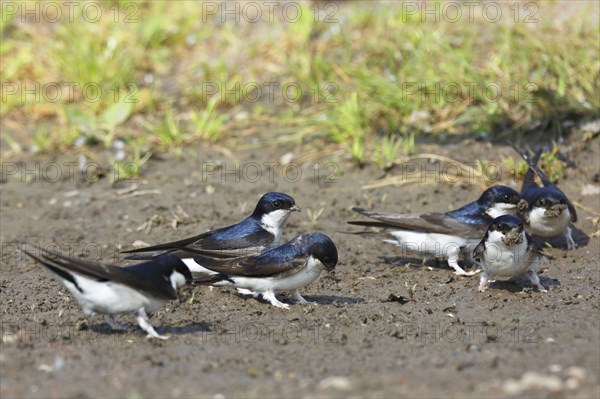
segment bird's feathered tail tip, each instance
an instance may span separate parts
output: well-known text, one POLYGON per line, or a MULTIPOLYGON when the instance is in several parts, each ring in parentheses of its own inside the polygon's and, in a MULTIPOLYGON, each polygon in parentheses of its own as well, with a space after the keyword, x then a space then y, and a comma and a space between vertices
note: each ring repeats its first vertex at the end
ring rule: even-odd
POLYGON ((20 252, 25 254, 34 260, 42 264, 47 266, 48 262, 53 262, 57 258, 65 260, 69 260, 62 255, 55 252, 45 249, 40 246, 34 245, 24 241, 19 249, 20 252))
POLYGON ((389 235, 388 233, 375 231, 364 230, 362 231, 336 231, 336 233, 343 234, 351 235, 355 235, 364 237, 381 238, 387 235, 389 235))
POLYGON ((542 149, 538 149, 534 154, 533 157, 529 155, 524 151, 511 142, 506 142, 506 144, 513 148, 527 163, 537 163, 543 151, 542 149))
POLYGON ((377 213, 375 212, 364 208, 358 207, 353 207, 350 209, 355 212, 364 216, 370 217, 375 214, 377 213))
POLYGON ((234 283, 227 275, 219 273, 214 274, 196 273, 192 273, 193 279, 193 285, 213 285, 218 283, 226 281, 227 282, 234 283))
POLYGON ((150 260, 154 259, 159 256, 168 253, 168 251, 161 251, 142 253, 137 253, 122 251, 122 253, 132 253, 132 255, 125 256, 124 259, 127 260, 150 260))
POLYGON ((33 259, 61 278, 72 283, 76 287, 81 290, 76 281, 71 274, 61 268, 61 266, 64 267, 65 263, 59 259, 67 260, 64 256, 48 250, 43 249, 40 247, 26 243, 22 243, 25 244, 21 247, 20 251, 33 259), (23 247, 26 245, 37 249, 41 252, 41 256, 37 256, 23 247))
POLYGON ((23 254, 24 254, 31 258, 35 261, 40 263, 41 264, 45 264, 46 262, 23 247, 21 247, 19 251, 23 254))
POLYGON ((535 151, 533 157, 530 156, 523 151, 512 143, 507 143, 525 160, 529 167, 525 176, 523 180, 525 186, 534 185, 534 176, 537 175, 540 179, 545 186, 550 182, 547 176, 537 165, 540 159, 543 152, 541 148, 535 151))
MULTIPOLYGON (((378 227, 383 228, 388 227, 384 223, 377 221, 370 220, 368 221, 348 221, 347 224, 365 227, 378 227)), ((375 237, 381 234, 376 232, 370 231, 360 231, 356 232, 348 231, 338 231, 338 233, 347 234, 358 235, 370 237, 375 237)), ((359 207, 351 207, 352 211, 364 216, 368 217, 372 217, 375 213, 375 212, 359 207)))

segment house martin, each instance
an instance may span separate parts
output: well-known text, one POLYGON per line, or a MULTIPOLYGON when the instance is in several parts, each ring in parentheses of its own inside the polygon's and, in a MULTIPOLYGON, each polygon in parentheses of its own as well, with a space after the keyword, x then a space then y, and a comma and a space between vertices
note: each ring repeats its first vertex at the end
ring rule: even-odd
POLYGON ((442 259, 447 259, 449 266, 455 270, 454 274, 468 276, 476 274, 479 270, 467 272, 459 266, 458 261, 460 255, 467 259, 471 258, 472 251, 482 237, 487 227, 497 216, 507 214, 516 214, 519 208, 523 208, 527 205, 522 201, 518 192, 507 186, 497 185, 486 189, 478 199, 461 207, 456 210, 444 213, 400 214, 386 214, 354 207, 353 210, 358 213, 376 220, 377 221, 351 221, 347 223, 355 225, 394 229, 401 229, 388 232, 395 239, 387 239, 383 241, 400 246, 407 251, 442 259))
POLYGON ((201 255, 194 255, 196 262, 217 273, 212 275, 204 274, 197 278, 194 272, 194 284, 208 284, 218 286, 228 286, 246 290, 261 296, 272 305, 279 308, 288 309, 289 305, 281 302, 275 297, 275 292, 286 291, 291 292, 293 300, 301 304, 310 304, 307 300, 301 296, 299 289, 316 280, 323 270, 332 271, 338 262, 338 254, 336 246, 329 237, 321 233, 311 233, 298 236, 280 246, 269 249, 257 255, 232 259, 222 259, 211 258, 201 255))
POLYGON ((125 313, 135 313, 138 324, 150 337, 162 339, 170 338, 158 334, 148 320, 148 314, 160 309, 168 302, 178 298, 178 289, 184 285, 192 282, 192 276, 186 265, 177 257, 167 254, 156 257, 150 261, 126 267, 122 267, 67 257, 44 249, 39 249, 39 256, 23 249, 23 252, 50 270, 56 279, 60 281, 76 299, 86 315, 105 314, 108 324, 114 329, 122 328, 114 321, 114 315, 125 313))
POLYGON ((136 253, 126 259, 151 259, 159 254, 169 253, 182 259, 192 272, 213 273, 195 261, 193 256, 200 255, 218 258, 235 258, 257 254, 268 247, 279 245, 283 228, 292 211, 301 211, 291 196, 276 192, 270 192, 263 195, 258 202, 252 214, 236 224, 177 241, 124 251, 124 253, 136 253))
POLYGON ((541 251, 530 239, 529 235, 525 232, 522 220, 518 217, 510 215, 497 217, 488 228, 484 237, 473 251, 473 259, 480 261, 483 270, 480 276, 480 283, 478 289, 481 293, 486 290, 491 282, 497 277, 509 278, 523 275, 542 292, 547 292, 541 284, 537 272, 541 251))
POLYGON ((537 165, 542 152, 538 150, 532 159, 515 146, 511 147, 528 163, 529 167, 524 179, 520 195, 527 201, 528 206, 521 210, 520 214, 530 234, 542 237, 552 237, 560 234, 564 235, 569 250, 577 248, 576 244, 572 237, 572 230, 569 224, 577 221, 576 209, 568 198, 548 177, 537 165), (541 187, 535 181, 536 174, 543 185, 541 187))

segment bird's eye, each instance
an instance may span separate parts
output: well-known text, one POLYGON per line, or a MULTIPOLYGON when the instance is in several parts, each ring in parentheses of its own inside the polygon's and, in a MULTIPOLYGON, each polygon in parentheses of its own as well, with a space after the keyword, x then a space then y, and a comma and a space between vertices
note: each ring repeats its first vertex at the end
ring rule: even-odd
POLYGON ((505 202, 510 202, 511 198, 510 195, 506 194, 503 198, 505 202))
POLYGON ((539 200, 539 204, 542 206, 544 206, 546 204, 546 200, 542 198, 539 200))
POLYGON ((277 200, 272 203, 273 207, 279 209, 277 208, 281 208, 282 204, 281 201, 277 200))

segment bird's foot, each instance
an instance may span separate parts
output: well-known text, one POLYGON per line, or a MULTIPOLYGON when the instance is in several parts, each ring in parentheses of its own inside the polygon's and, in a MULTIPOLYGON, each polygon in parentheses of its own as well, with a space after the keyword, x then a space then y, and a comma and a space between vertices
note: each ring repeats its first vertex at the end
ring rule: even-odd
POLYGON ((459 267, 457 270, 456 268, 453 274, 455 274, 454 275, 470 277, 471 276, 473 276, 481 272, 481 269, 473 270, 475 271, 470 271, 468 272, 463 269, 459 267))
POLYGON ((492 280, 490 280, 487 272, 482 272, 480 276, 480 283, 478 287, 478 291, 481 292, 482 292, 486 291, 489 286, 490 282, 494 281, 492 280))
POLYGON ((163 340, 169 339, 169 336, 165 336, 158 334, 150 323, 147 315, 144 308, 140 308, 137 313, 137 317, 136 317, 138 324, 147 334, 146 338, 155 338, 163 340))
POLYGON ((156 332, 153 334, 149 333, 146 335, 146 339, 150 339, 154 338, 162 340, 166 340, 170 338, 171 336, 162 335, 158 334, 156 332))
POLYGON ((568 226, 566 231, 565 233, 565 237, 567 244, 567 249, 569 250, 573 250, 577 248, 578 246, 572 237, 572 229, 568 226))
POLYGON ((296 303, 304 305, 317 305, 317 302, 314 302, 306 300, 299 292, 298 290, 294 290, 292 293, 292 297, 296 303))
POLYGON ((291 307, 287 304, 283 303, 278 300, 277 299, 273 291, 266 291, 262 293, 262 297, 271 304, 271 305, 281 309, 288 309, 291 307))
POLYGON ((112 330, 119 331, 125 331, 129 329, 126 326, 115 321, 114 317, 110 315, 107 315, 106 317, 106 321, 109 325, 112 330))
POLYGON ((242 288, 237 288, 237 292, 240 294, 254 297, 254 298, 258 297, 259 294, 251 290, 242 288))

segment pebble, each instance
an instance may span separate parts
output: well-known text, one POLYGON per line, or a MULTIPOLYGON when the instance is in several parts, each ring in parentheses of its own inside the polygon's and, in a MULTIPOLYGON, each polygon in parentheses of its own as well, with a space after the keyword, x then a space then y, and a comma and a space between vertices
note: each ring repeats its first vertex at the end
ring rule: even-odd
POLYGON ((580 367, 576 366, 572 366, 567 369, 565 373, 568 377, 572 378, 578 381, 584 381, 586 378, 586 370, 580 367))
POLYGON ((327 389, 331 388, 333 389, 347 391, 351 389, 351 383, 349 379, 345 377, 341 376, 331 376, 326 378, 319 382, 318 387, 320 389, 327 389))
POLYGON ((587 184, 583 186, 581 193, 582 196, 589 196, 596 195, 600 194, 600 186, 589 184, 587 184))
POLYGON ((141 248, 146 247, 151 245, 141 240, 137 240, 133 242, 132 245, 133 248, 141 248))
POLYGON ((564 386, 562 380, 556 376, 544 375, 537 372, 529 371, 522 376, 520 380, 511 379, 506 381, 503 385, 504 392, 513 396, 519 395, 525 391, 530 390, 543 390, 553 392, 559 392, 563 390, 564 386))

